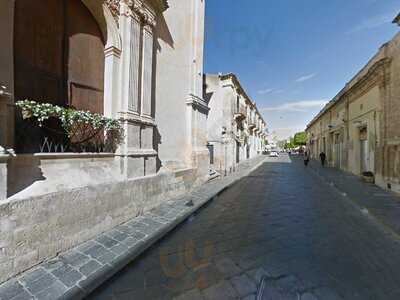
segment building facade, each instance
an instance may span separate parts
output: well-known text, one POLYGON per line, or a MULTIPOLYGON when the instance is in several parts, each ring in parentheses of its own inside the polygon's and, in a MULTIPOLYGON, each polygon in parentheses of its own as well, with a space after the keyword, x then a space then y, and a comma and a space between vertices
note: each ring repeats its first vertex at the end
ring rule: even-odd
POLYGON ((139 215, 167 199, 178 195, 207 180, 209 161, 206 134, 206 121, 209 108, 203 98, 203 57, 205 0, 129 0, 1 0, 0 5, 0 34, 3 38, 0 53, 0 232, 2 255, 0 262, 0 282, 127 220, 139 215), (21 119, 14 102, 25 99, 67 107, 99 114, 119 121, 123 129, 123 137, 115 151, 106 152, 102 149, 73 151, 65 146, 50 133, 21 119))
POLYGON ((312 156, 317 159, 321 151, 326 154, 329 165, 339 168, 357 175, 362 175, 366 172, 373 173, 377 185, 400 192, 400 107, 400 34, 397 34, 392 40, 382 46, 377 53, 367 64, 310 123, 307 128, 308 138, 308 148, 312 156))
POLYGON ((208 145, 210 153, 210 164, 213 169, 224 175, 234 172, 238 164, 242 161, 254 157, 263 151, 266 134, 266 124, 263 118, 259 112, 256 105, 247 95, 236 76, 234 74, 216 75, 212 75, 206 74, 205 79, 204 98, 207 102, 210 109, 207 126, 208 138, 208 145))

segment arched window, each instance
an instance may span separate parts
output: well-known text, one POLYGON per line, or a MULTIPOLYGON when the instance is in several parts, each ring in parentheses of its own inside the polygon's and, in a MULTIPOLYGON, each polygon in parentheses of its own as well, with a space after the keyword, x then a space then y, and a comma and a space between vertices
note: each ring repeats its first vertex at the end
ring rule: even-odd
MULTIPOLYGON (((15 94, 16 100, 28 99, 40 102, 46 102, 63 106, 71 106, 80 110, 87 110, 98 113, 103 114, 104 66, 104 41, 98 24, 81 0, 17 0, 15 10, 14 47, 15 59, 15 94)), ((38 146, 43 138, 43 134, 38 129, 28 135, 25 127, 17 120, 16 136, 17 152, 39 152, 38 146)))

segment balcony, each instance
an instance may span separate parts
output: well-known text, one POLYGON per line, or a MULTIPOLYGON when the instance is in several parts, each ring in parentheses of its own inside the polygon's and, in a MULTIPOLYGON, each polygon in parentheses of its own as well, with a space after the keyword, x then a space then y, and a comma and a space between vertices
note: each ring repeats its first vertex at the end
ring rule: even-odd
POLYGON ((252 121, 250 121, 248 127, 249 130, 254 130, 252 129, 256 128, 256 123, 252 121))
POLYGON ((244 105, 240 105, 240 106, 236 108, 236 112, 234 114, 234 119, 239 122, 241 122, 246 119, 246 107, 244 105))

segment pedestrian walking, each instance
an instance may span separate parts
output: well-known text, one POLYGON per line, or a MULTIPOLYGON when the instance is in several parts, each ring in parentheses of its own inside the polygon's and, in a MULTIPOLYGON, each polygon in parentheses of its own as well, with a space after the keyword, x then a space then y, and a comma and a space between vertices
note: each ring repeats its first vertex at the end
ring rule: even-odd
POLYGON ((304 165, 307 166, 308 166, 308 164, 310 160, 310 156, 308 152, 306 151, 304 154, 304 165))
POLYGON ((323 152, 321 152, 319 156, 320 156, 321 164, 324 168, 325 165, 326 157, 326 154, 323 152))

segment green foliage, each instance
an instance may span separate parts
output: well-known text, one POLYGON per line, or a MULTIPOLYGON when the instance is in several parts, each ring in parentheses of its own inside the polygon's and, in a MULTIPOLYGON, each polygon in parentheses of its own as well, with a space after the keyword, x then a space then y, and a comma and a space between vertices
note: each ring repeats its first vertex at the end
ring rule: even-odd
POLYGON ((296 147, 298 146, 302 146, 306 145, 307 141, 307 133, 305 132, 299 132, 295 134, 293 139, 293 143, 296 147))
POLYGON ((296 147, 293 142, 293 138, 291 138, 289 142, 286 142, 285 146, 284 144, 284 149, 286 150, 290 150, 295 148, 296 147))
POLYGON ((44 121, 52 117, 60 119, 62 126, 66 131, 68 133, 70 133, 71 128, 74 124, 79 123, 90 124, 95 129, 116 130, 120 130, 121 127, 118 121, 110 118, 107 118, 101 115, 87 111, 81 111, 70 108, 66 108, 50 104, 51 103, 38 103, 34 101, 25 100, 23 101, 18 101, 15 105, 22 110, 23 118, 26 119, 33 118, 37 120, 41 127, 44 121))
POLYGON ((51 118, 56 118, 60 120, 62 127, 70 138, 75 132, 77 125, 82 124, 88 125, 95 130, 104 130, 109 143, 110 142, 118 144, 122 141, 123 133, 123 129, 118 120, 107 118, 99 114, 88 112, 90 111, 80 111, 75 109, 62 107, 48 103, 40 103, 28 100, 16 102, 16 106, 21 109, 23 119, 33 119, 37 121, 39 126, 42 126, 45 121, 51 118))

